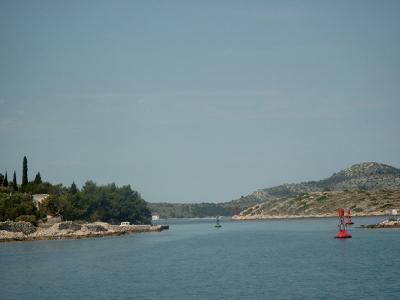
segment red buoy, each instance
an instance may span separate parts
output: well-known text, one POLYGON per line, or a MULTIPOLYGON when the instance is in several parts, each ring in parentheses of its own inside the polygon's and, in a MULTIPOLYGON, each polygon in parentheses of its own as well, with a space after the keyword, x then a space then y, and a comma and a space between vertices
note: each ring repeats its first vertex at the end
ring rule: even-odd
POLYGON ((350 209, 348 209, 347 214, 347 220, 346 225, 349 225, 350 226, 354 224, 354 222, 352 222, 351 218, 351 214, 350 209))
POLYGON ((351 238, 352 236, 346 231, 346 227, 344 223, 344 209, 342 208, 340 208, 338 212, 339 214, 339 231, 335 236, 335 238, 341 238, 339 239, 347 238, 351 238))

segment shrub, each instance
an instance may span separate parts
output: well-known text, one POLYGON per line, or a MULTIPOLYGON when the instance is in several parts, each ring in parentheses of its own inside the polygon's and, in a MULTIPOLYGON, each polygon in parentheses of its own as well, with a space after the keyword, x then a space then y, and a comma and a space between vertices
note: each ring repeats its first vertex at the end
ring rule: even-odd
POLYGON ((28 222, 36 226, 37 224, 37 219, 35 215, 20 215, 20 216, 16 218, 16 219, 17 222, 21 221, 28 222))

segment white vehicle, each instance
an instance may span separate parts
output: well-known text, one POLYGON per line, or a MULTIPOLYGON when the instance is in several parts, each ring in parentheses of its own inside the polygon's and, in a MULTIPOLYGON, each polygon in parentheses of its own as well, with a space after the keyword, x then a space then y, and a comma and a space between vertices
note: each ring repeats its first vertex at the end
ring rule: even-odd
POLYGON ((121 222, 120 226, 126 226, 130 225, 130 222, 121 222))

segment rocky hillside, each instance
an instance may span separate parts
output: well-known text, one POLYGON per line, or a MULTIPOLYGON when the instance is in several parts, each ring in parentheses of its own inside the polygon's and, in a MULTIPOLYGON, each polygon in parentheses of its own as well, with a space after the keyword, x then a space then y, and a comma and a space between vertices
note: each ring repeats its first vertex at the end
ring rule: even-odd
POLYGON ((243 214, 254 215, 263 213, 274 214, 317 214, 321 213, 336 214, 336 208, 341 206, 359 209, 359 213, 365 212, 368 206, 378 210, 382 208, 378 204, 374 204, 375 198, 384 201, 382 205, 386 205, 385 194, 400 191, 400 169, 383 164, 372 162, 367 162, 354 165, 327 178, 319 181, 312 181, 295 184, 286 184, 258 190, 251 194, 229 202, 221 203, 196 203, 190 204, 148 203, 152 213, 158 215, 162 218, 180 218, 185 217, 189 218, 221 215, 226 216, 232 216, 237 207, 242 211, 251 208, 243 214), (361 194, 358 198, 361 203, 350 204, 348 197, 352 192, 361 194), (311 205, 313 197, 320 199, 329 199, 329 207, 322 205, 326 202, 318 201, 311 205), (289 201, 293 201, 293 205, 288 205, 289 201), (370 194, 376 195, 369 198, 370 194))
POLYGON ((295 184, 285 184, 274 187, 257 190, 251 194, 233 201, 242 207, 248 207, 261 202, 282 198, 292 197, 306 193, 329 191, 358 190, 365 190, 365 191, 381 189, 393 190, 400 189, 400 170, 391 166, 374 162, 366 162, 364 163, 356 164, 346 169, 334 174, 328 178, 318 181, 312 181, 295 184))
POLYGON ((363 163, 354 165, 347 169, 341 171, 324 180, 316 182, 317 186, 322 187, 329 187, 336 190, 349 189, 361 189, 365 190, 378 189, 400 189, 400 169, 390 166, 373 162, 363 163))
POLYGON ((353 215, 379 215, 390 214, 391 210, 400 208, 400 190, 376 190, 369 190, 371 191, 359 190, 327 191, 323 192, 314 192, 306 193, 300 196, 290 197, 282 199, 277 199, 271 200, 258 204, 243 211, 237 219, 259 219, 281 217, 321 216, 336 216, 338 208, 342 207, 351 209, 353 215))

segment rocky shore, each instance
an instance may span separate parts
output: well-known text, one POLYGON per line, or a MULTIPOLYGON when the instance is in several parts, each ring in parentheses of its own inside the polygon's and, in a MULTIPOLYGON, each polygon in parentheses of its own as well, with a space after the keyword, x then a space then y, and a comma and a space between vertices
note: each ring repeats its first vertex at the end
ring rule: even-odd
POLYGON ((334 217, 338 215, 328 214, 308 215, 263 215, 259 214, 261 215, 236 215, 232 216, 232 220, 258 220, 279 219, 289 219, 308 218, 315 218, 330 217, 334 217))
POLYGON ((384 221, 377 224, 363 225, 361 225, 361 228, 400 228, 400 220, 392 219, 388 219, 390 220, 384 220, 384 221))
POLYGON ((100 222, 81 224, 69 221, 57 223, 53 225, 44 225, 37 227, 27 222, 19 222, 7 221, 5 222, 0 222, 0 242, 19 241, 46 240, 75 239, 121 235, 132 233, 161 231, 165 228, 161 225, 126 225, 122 226, 118 225, 112 225, 104 222, 100 222))
MULTIPOLYGON (((265 214, 243 215, 236 215, 231 218, 234 220, 256 220, 279 219, 288 219, 311 218, 319 218, 332 217, 336 217, 338 216, 336 212, 335 213, 317 214, 311 214, 291 215, 287 214, 269 215, 265 214)), ((363 213, 356 213, 352 214, 352 217, 363 216, 386 216, 390 214, 388 212, 384 212, 376 211, 377 212, 363 213)))

